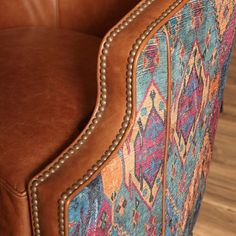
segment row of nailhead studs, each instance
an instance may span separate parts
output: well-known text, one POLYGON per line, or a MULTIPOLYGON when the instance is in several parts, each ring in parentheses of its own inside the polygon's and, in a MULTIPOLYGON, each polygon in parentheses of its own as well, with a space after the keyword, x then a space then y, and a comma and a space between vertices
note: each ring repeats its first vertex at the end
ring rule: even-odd
MULTIPOLYGON (((100 80, 101 94, 99 107, 94 119, 92 121, 88 128, 82 136, 80 140, 60 158, 57 162, 53 163, 49 169, 45 171, 38 177, 33 181, 30 189, 31 191, 31 202, 34 233, 36 236, 40 236, 40 227, 39 222, 38 211, 37 188, 39 184, 43 182, 52 174, 63 165, 64 162, 72 156, 75 152, 79 150, 81 145, 88 139, 88 137, 92 132, 101 117, 103 112, 105 108, 107 96, 106 95, 107 91, 106 86, 106 59, 109 47, 114 37, 139 15, 142 11, 148 7, 154 0, 147 0, 143 4, 121 23, 118 27, 113 30, 107 38, 102 51, 100 67, 100 80)), ((63 194, 59 202, 59 221, 60 229, 59 231, 60 235, 64 235, 64 208, 65 200, 77 189, 86 181, 90 178, 93 174, 107 159, 115 149, 125 132, 128 126, 131 115, 132 109, 132 72, 134 59, 136 54, 139 47, 143 41, 155 26, 158 23, 162 20, 174 9, 182 2, 182 0, 178 0, 165 12, 162 15, 158 20, 152 23, 136 42, 130 54, 127 75, 127 93, 126 114, 123 121, 122 126, 117 136, 108 149, 99 161, 89 170, 87 172, 81 180, 79 180, 70 188, 63 194)))
MULTIPOLYGON (((126 119, 130 119, 131 112, 132 106, 132 90, 133 64, 137 51, 144 40, 151 32, 155 26, 159 23, 175 9, 182 1, 183 0, 178 0, 169 8, 155 21, 151 24, 139 38, 133 46, 133 50, 131 52, 128 60, 129 64, 128 63, 127 80, 127 112, 122 125, 123 126, 121 127, 126 129, 128 125, 128 123, 126 124, 126 119), (123 125, 124 123, 125 125, 124 127, 123 125), (129 109, 130 106, 130 111, 129 109)), ((64 193, 63 193, 59 202, 59 223, 60 235, 64 235, 65 233, 64 223, 65 214, 65 210, 64 208, 65 202, 70 195, 75 191, 86 181, 90 178, 99 167, 100 166, 105 162, 115 148, 112 146, 110 146, 107 152, 102 157, 100 161, 98 161, 97 165, 94 165, 92 169, 87 171, 87 175, 86 173, 83 178, 74 183, 71 188, 67 189, 68 190, 64 193)), ((119 140, 117 137, 113 143, 116 141, 118 142, 121 139, 119 135, 119 140)), ((118 135, 124 134, 124 132, 122 132, 118 135)), ((116 147, 118 143, 115 145, 116 147)))
MULTIPOLYGON (((87 171, 83 178, 79 180, 66 190, 66 192, 61 195, 61 199, 59 201, 59 233, 61 236, 65 235, 65 224, 64 220, 65 214, 65 202, 69 196, 81 186, 85 182, 97 171, 99 167, 103 165, 104 163, 115 149, 124 135, 127 128, 128 127, 132 112, 132 80, 133 72, 132 74, 134 60, 138 47, 137 47, 131 51, 128 61, 128 67, 126 85, 126 111, 119 133, 113 141, 112 144, 101 158, 95 165, 93 165, 91 169, 87 171)), ((100 64, 101 68, 100 72, 102 81, 106 79, 106 60, 109 47, 114 38, 119 33, 128 26, 129 23, 131 22, 155 0, 149 0, 145 2, 136 10, 119 25, 111 32, 106 41, 103 48, 101 58, 100 56, 101 64, 100 64)))
MULTIPOLYGON (((34 180, 31 186, 32 216, 34 231, 35 236, 40 236, 40 227, 39 223, 38 210, 37 189, 38 185, 43 182, 52 174, 63 165, 66 160, 70 158, 75 152, 79 150, 81 146, 88 138, 88 137, 92 132, 101 117, 103 112, 105 108, 107 95, 106 80, 106 60, 109 48, 112 41, 114 37, 130 23, 134 19, 147 7, 156 0, 148 0, 142 4, 140 8, 138 9, 115 29, 111 33, 107 38, 103 46, 102 54, 100 58, 100 80, 101 94, 99 107, 94 119, 92 121, 88 128, 82 136, 80 140, 60 158, 57 162, 53 163, 51 167, 46 171, 41 174, 36 180, 34 180)), ((131 91, 132 86, 131 84, 132 80, 130 78, 130 82, 128 86, 130 90, 127 95, 129 95, 127 98, 127 108, 126 115, 121 128, 115 140, 100 160, 87 173, 81 181, 78 181, 78 183, 73 185, 75 191, 78 185, 81 185, 84 181, 88 180, 91 175, 99 168, 108 157, 115 148, 118 143, 121 139, 128 125, 131 113, 132 107, 132 95, 131 91)), ((60 216, 60 234, 64 236, 64 216, 62 221, 60 216)), ((60 203, 60 212, 64 210, 64 203, 65 195, 64 193, 60 203)), ((70 189, 66 192, 70 195, 74 190, 70 189)))
MULTIPOLYGON (((105 162, 114 150, 119 143, 129 123, 130 118, 132 110, 132 87, 133 67, 133 63, 137 52, 139 48, 142 43, 151 32, 158 23, 159 23, 173 11, 183 0, 178 0, 165 11, 157 20, 152 23, 136 41, 131 52, 130 53, 128 61, 127 80, 127 101, 126 108, 127 106, 126 114, 123 121, 121 130, 120 131, 113 143, 98 162, 84 175, 82 179, 80 179, 69 188, 61 195, 61 199, 59 201, 59 232, 61 236, 65 235, 65 203, 69 196, 73 193, 92 176, 97 169, 105 162)), ((116 32, 120 32, 119 27, 123 28, 122 24, 116 29, 116 32)), ((111 37, 110 42, 113 41, 111 37)), ((150 1, 151 4, 154 1, 150 1)), ((128 20, 129 22, 132 20, 128 20)))

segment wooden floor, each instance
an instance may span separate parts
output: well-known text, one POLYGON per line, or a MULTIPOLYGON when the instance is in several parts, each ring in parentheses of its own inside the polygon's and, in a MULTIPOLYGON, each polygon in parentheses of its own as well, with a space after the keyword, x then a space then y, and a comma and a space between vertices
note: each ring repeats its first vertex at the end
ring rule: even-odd
POLYGON ((220 117, 217 132, 212 165, 211 163, 210 173, 208 178, 206 190, 199 216, 194 232, 194 236, 236 236, 236 47, 235 47, 231 63, 227 85, 224 94, 224 110, 220 117))

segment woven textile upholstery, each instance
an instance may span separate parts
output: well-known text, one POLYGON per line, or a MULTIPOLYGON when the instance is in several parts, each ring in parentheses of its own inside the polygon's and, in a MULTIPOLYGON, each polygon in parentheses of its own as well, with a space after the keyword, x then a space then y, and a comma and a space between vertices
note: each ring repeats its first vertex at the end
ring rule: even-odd
POLYGON ((231 53, 236 23, 236 13, 235 0, 191 0, 164 26, 149 40, 138 61, 136 85, 136 120, 126 140, 115 157, 90 184, 83 188, 73 199, 70 203, 67 215, 69 232, 69 236, 82 235, 191 235, 197 216, 204 191, 211 158, 217 121, 231 53), (168 50, 170 50, 171 60, 171 88, 170 107, 168 103, 168 50), (167 115, 170 111, 170 131, 167 137, 167 115), (165 147, 167 143, 168 151, 165 156, 165 147))

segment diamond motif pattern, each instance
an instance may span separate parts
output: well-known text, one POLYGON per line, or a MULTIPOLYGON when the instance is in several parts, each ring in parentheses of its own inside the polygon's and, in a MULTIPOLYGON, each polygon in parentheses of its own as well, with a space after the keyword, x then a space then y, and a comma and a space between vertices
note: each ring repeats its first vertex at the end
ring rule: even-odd
POLYGON ((177 132, 181 134, 184 138, 185 144, 187 144, 191 130, 193 126, 196 121, 198 113, 201 107, 203 88, 203 83, 200 78, 198 78, 197 72, 195 66, 194 66, 191 73, 190 78, 183 90, 181 95, 180 98, 178 109, 178 111, 177 132))
POLYGON ((147 121, 144 131, 143 126, 141 120, 138 121, 140 131, 138 133, 134 143, 135 157, 135 173, 137 178, 141 182, 143 178, 145 179, 150 188, 152 188, 154 184, 156 177, 162 163, 164 156, 165 129, 165 125, 164 122, 159 115, 154 105, 155 91, 151 91, 150 96, 152 100, 152 107, 149 115, 147 121))

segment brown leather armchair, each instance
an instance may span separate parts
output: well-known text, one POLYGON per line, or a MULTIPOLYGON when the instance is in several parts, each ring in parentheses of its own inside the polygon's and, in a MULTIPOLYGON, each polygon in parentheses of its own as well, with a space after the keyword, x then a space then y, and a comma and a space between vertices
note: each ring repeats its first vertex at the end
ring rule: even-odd
MULTIPOLYGON (((68 212, 72 198, 100 175, 102 170, 111 164, 125 141, 129 140, 131 130, 137 119, 137 103, 136 82, 139 59, 148 43, 156 32, 164 27, 163 32, 167 32, 170 19, 188 4, 195 4, 196 0, 167 0, 163 1, 153 0, 34 0, 1 0, 0 5, 0 148, 0 235, 8 236, 12 235, 21 236, 35 235, 39 236, 70 235, 69 228, 68 212)), ((166 136, 163 151, 163 168, 160 173, 165 176, 168 154, 168 143, 171 131, 170 120, 172 116, 167 110, 162 114, 167 114, 165 130, 166 136)), ((171 87, 171 65, 165 73, 167 86, 171 87)), ((165 204, 166 192, 163 190, 162 200, 163 206, 161 213, 165 214, 165 204)), ((165 219, 162 218, 162 234, 165 235, 165 219)), ((168 66, 171 62, 171 52, 167 50, 168 66)), ((108 235, 105 231, 99 234, 92 232, 85 235, 108 235)), ((162 179, 164 189, 169 183, 162 179)), ((153 90, 150 96, 153 101, 155 96, 153 90)), ((110 179, 117 179, 111 173, 110 179)), ((167 49, 171 46, 168 40, 167 49)), ((202 5, 207 3, 203 0, 202 5)))

